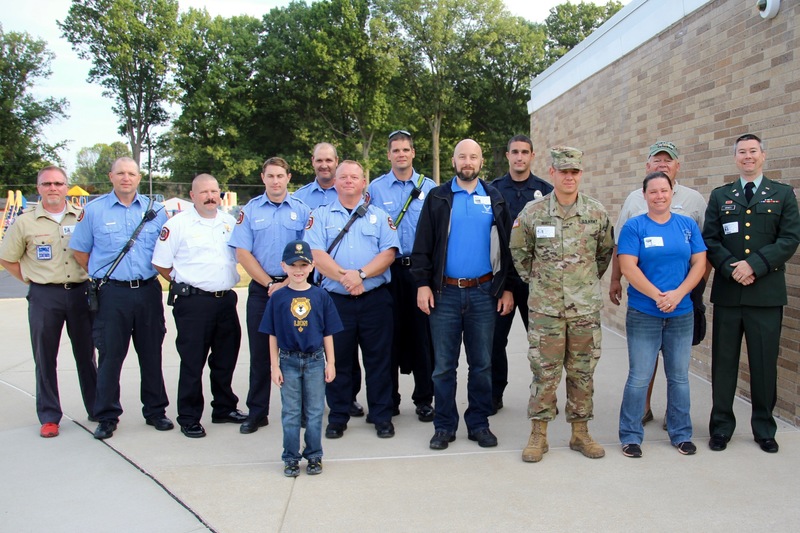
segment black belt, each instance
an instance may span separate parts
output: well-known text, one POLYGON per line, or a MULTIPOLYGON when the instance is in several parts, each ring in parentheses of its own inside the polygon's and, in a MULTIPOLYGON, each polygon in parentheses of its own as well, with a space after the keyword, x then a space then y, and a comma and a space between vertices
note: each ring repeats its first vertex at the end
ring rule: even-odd
POLYGON ((209 296, 217 298, 221 298, 228 294, 231 290, 210 291, 206 291, 195 287, 190 287, 190 295, 198 295, 209 296))
POLYGON ((148 279, 122 280, 110 279, 106 282, 116 286, 129 288, 134 289, 147 285, 157 279, 157 276, 152 278, 148 279))
POLYGON ((30 282, 35 285, 53 287, 57 287, 62 288, 66 290, 70 290, 84 285, 87 282, 85 281, 81 282, 77 282, 57 283, 52 283, 42 284, 34 282, 30 282))
POLYGON ((394 264, 405 267, 409 267, 412 265, 411 258, 412 257, 406 256, 404 257, 399 257, 395 259, 394 264))
POLYGON ((445 276, 444 280, 446 284, 456 286, 459 288, 472 288, 484 283, 492 280, 493 275, 491 272, 477 278, 452 278, 445 276))
POLYGON ((286 280, 288 276, 274 276, 270 275, 270 276, 275 283, 281 283, 286 280))

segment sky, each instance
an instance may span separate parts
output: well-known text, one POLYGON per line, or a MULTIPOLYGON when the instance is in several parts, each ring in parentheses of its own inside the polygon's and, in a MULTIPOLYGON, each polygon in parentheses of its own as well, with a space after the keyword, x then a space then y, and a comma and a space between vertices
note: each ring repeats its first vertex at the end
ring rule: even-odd
MULTIPOLYGON (((82 147, 90 147, 97 143, 128 142, 118 132, 118 120, 112 111, 112 100, 102 96, 101 86, 86 81, 91 64, 89 60, 81 60, 61 34, 56 22, 65 20, 71 2, 67 0, 0 0, 1 23, 4 31, 26 32, 47 42, 49 50, 56 55, 51 64, 52 75, 46 79, 37 79, 31 93, 38 99, 51 97, 67 99, 69 105, 67 109, 68 118, 56 121, 44 129, 44 137, 49 144, 67 140, 66 148, 59 153, 69 173, 75 169, 77 153, 82 147)), ((191 7, 206 8, 211 15, 229 16, 247 14, 260 18, 272 8, 287 5, 290 0, 179 0, 181 12, 191 7)), ((505 0, 505 5, 511 13, 535 22, 543 22, 551 9, 565 0, 505 0)), ((606 4, 605 0, 594 0, 598 4, 606 4)), ((624 5, 631 0, 623 0, 624 5)))

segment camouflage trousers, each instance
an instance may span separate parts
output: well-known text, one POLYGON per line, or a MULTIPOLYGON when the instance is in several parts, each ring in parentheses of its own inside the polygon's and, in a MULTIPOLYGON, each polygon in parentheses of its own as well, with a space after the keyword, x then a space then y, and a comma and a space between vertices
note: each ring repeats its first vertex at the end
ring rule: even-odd
POLYGON ((599 312, 572 318, 562 318, 531 312, 529 316, 529 325, 528 334, 529 346, 528 357, 533 376, 530 388, 531 394, 528 407, 528 418, 549 421, 555 419, 557 402, 556 392, 561 380, 562 366, 566 371, 566 390, 567 394, 566 413, 567 423, 592 420, 593 416, 593 376, 595 368, 600 357, 602 336, 600 316, 599 312))

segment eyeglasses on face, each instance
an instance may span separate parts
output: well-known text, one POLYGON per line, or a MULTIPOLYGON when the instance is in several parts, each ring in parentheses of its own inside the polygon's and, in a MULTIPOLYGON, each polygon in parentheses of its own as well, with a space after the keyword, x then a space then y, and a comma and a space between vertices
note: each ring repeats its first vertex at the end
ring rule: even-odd
POLYGON ((58 188, 66 186, 66 182, 43 182, 38 184, 38 186, 45 188, 55 187, 58 188))

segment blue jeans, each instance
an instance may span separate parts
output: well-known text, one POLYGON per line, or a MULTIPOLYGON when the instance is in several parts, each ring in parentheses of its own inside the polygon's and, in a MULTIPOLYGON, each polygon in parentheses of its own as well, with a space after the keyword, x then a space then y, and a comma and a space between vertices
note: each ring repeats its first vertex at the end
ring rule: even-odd
POLYGON ((288 352, 281 350, 279 363, 284 381, 281 387, 283 439, 282 461, 298 461, 302 458, 311 459, 321 459, 323 454, 321 442, 322 424, 325 400, 325 383, 324 374, 325 364, 324 349, 311 354, 301 354, 297 352, 288 352), (304 409, 306 417, 305 447, 301 456, 300 451, 301 414, 304 409))
POLYGON ((430 325, 434 351, 435 367, 433 373, 435 407, 434 430, 455 433, 458 427, 459 416, 456 404, 457 369, 460 355, 462 336, 469 368, 467 388, 468 394, 468 407, 463 416, 469 432, 473 432, 489 427, 488 417, 492 407, 492 391, 491 358, 497 301, 490 293, 491 281, 477 287, 462 289, 446 284, 440 293, 435 293, 435 306, 430 313, 430 325))
POLYGON ((659 350, 662 351, 664 368, 668 384, 667 395, 667 427, 671 443, 675 445, 692 439, 692 425, 690 413, 690 393, 688 375, 693 329, 693 312, 666 319, 645 314, 629 307, 626 318, 626 326, 629 361, 629 372, 624 391, 620 412, 619 437, 622 444, 642 444, 644 433, 642 419, 648 386, 654 370, 659 350))

